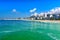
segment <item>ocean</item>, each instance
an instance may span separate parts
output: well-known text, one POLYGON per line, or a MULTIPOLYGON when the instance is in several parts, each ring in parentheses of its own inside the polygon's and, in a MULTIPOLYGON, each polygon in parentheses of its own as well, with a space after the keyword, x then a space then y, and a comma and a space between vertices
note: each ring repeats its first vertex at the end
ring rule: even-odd
POLYGON ((0 40, 60 40, 60 23, 53 23, 45 22, 33 21, 19 20, 0 20, 0 40))

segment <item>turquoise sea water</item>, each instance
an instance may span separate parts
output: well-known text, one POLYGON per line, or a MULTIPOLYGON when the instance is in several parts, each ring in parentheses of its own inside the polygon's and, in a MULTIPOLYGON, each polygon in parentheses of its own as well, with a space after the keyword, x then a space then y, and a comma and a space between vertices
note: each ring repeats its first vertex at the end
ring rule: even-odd
POLYGON ((60 23, 54 23, 42 22, 32 21, 18 20, 0 20, 0 40, 60 40, 60 23))

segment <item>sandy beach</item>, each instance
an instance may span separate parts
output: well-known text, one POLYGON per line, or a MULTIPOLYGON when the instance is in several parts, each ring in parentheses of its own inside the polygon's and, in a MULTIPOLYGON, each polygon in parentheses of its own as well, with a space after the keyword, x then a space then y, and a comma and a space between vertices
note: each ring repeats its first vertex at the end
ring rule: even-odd
POLYGON ((60 23, 60 20, 34 20, 24 19, 20 19, 22 20, 29 21, 33 21, 44 22, 56 23, 60 23))
POLYGON ((37 20, 25 19, 3 19, 6 20, 20 20, 31 21, 43 22, 47 22, 54 23, 60 23, 60 20, 37 20))

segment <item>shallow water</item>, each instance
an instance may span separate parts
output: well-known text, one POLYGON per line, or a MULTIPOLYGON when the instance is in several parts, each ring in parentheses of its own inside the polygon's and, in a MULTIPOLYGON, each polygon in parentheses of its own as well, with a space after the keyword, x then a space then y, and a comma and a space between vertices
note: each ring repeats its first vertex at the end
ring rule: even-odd
POLYGON ((0 20, 0 40, 45 40, 43 39, 48 40, 54 40, 58 39, 59 40, 60 36, 60 23, 50 23, 40 22, 32 21, 18 20, 0 20), (54 35, 53 36, 53 34, 54 34, 54 35))

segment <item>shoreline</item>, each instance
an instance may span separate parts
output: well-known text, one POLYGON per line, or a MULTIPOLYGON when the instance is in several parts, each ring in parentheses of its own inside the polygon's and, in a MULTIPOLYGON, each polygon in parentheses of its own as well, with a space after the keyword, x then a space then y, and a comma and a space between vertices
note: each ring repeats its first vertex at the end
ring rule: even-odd
POLYGON ((20 20, 31 21, 43 22, 47 22, 54 23, 60 23, 60 20, 37 20, 25 19, 4 19, 7 20, 20 20))
POLYGON ((42 22, 44 22, 49 23, 47 22, 52 23, 60 23, 60 20, 34 20, 26 19, 22 19, 20 20, 31 21, 42 22))

